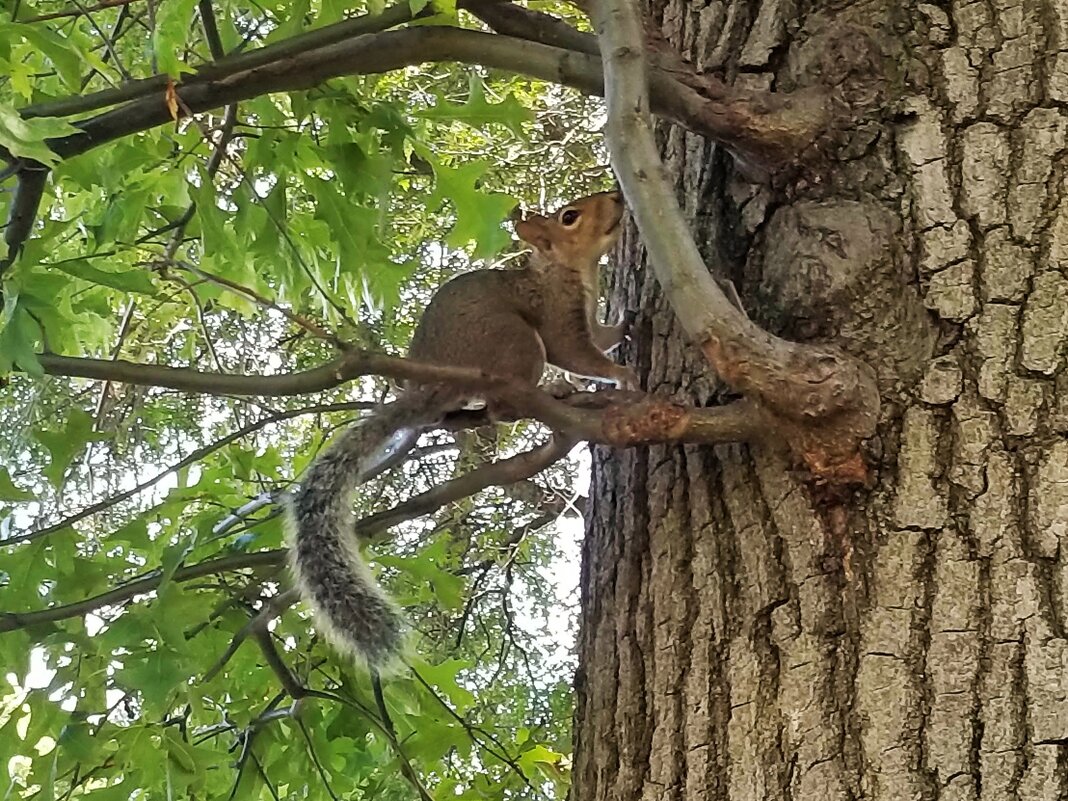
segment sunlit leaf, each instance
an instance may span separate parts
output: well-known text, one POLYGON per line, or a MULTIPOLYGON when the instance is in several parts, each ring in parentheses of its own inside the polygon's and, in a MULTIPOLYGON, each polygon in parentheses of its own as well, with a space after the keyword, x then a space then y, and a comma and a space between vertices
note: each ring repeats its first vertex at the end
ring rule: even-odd
POLYGON ((519 102, 514 94, 510 94, 503 100, 494 104, 487 101, 483 81, 478 76, 473 74, 470 83, 470 91, 467 101, 462 104, 456 104, 442 98, 432 107, 419 114, 428 119, 457 121, 476 128, 481 128, 487 125, 499 125, 507 128, 519 137, 523 135, 525 126, 534 119, 533 113, 519 102))
POLYGON ((75 133, 79 130, 63 120, 52 118, 42 118, 22 119, 14 108, 0 103, 0 145, 16 156, 39 161, 47 165, 52 165, 58 161, 58 157, 47 145, 46 140, 75 133))

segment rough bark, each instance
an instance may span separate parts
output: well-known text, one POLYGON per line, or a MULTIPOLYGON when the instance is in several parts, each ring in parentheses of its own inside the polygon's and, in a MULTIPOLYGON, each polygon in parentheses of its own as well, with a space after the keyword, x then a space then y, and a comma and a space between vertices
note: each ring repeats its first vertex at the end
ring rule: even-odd
MULTIPOLYGON (((597 452, 584 560, 573 799, 660 799, 754 801, 769 799, 1051 800, 1068 798, 1068 103, 1068 6, 1061 0, 981 0, 973 3, 650 0, 652 18, 666 38, 702 68, 719 71, 738 84, 790 90, 819 84, 835 86, 843 123, 827 144, 828 160, 775 187, 749 185, 727 155, 699 136, 661 126, 661 146, 707 262, 736 284, 751 316, 786 337, 835 343, 876 368, 883 403, 878 435, 868 445, 876 485, 849 497, 830 496, 771 448, 685 446, 597 452)), ((639 312, 628 360, 642 372, 645 386, 685 402, 719 403, 721 390, 698 349, 686 344, 632 233, 622 247, 613 303, 639 312)))

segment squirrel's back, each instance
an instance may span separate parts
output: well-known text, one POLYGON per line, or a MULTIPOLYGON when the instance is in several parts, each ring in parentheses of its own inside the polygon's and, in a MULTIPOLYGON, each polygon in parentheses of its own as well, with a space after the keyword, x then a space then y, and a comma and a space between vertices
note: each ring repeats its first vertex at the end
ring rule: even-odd
POLYGON ((410 358, 428 363, 485 370, 499 376, 536 384, 545 369, 545 350, 537 328, 542 306, 539 283, 528 269, 508 270, 487 270, 462 274, 446 282, 435 294, 425 311, 412 339, 409 350, 410 358))

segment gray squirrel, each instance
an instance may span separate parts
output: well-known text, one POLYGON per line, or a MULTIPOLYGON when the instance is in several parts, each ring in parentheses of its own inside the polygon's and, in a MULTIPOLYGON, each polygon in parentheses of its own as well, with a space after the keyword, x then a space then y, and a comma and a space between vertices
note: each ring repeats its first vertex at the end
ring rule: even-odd
MULTIPOLYGON (((515 223, 518 236, 533 249, 524 267, 515 270, 484 269, 462 274, 445 283, 431 298, 408 349, 411 359, 438 365, 474 368, 536 386, 547 362, 579 376, 613 381, 624 389, 637 389, 637 375, 604 355, 625 337, 625 324, 606 326, 596 321, 599 258, 617 241, 624 206, 620 192, 611 190, 576 200, 548 216, 534 215, 515 223)), ((471 392, 446 385, 406 386, 397 399, 351 426, 311 464, 290 504, 293 538, 290 554, 292 570, 320 630, 341 652, 364 660, 375 670, 389 669, 400 657, 405 626, 400 610, 375 581, 360 552, 353 525, 350 497, 360 483, 401 459, 414 445, 420 433, 471 402, 471 392)), ((493 419, 494 401, 487 398, 487 413, 493 419)))

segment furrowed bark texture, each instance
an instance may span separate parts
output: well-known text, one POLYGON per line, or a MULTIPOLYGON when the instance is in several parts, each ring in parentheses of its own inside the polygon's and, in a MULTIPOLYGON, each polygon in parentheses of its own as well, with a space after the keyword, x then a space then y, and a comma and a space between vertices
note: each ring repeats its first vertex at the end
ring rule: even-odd
MULTIPOLYGON (((828 496, 771 450, 729 446, 597 450, 584 559, 573 799, 900 801, 1055 801, 1068 798, 1068 107, 1068 5, 1061 0, 847 2, 779 0, 647 0, 655 26, 696 63, 746 85, 793 89, 822 81, 837 88, 843 128, 827 145, 828 158, 775 191, 746 184, 729 156, 702 138, 665 125, 658 128, 663 152, 708 263, 737 285, 752 317, 786 337, 834 342, 877 368, 883 404, 878 436, 869 444, 875 487, 848 497, 828 496)), ((623 244, 611 294, 615 305, 640 311, 627 359, 643 373, 647 387, 687 402, 714 402, 719 390, 698 349, 686 344, 631 231, 623 244)))

